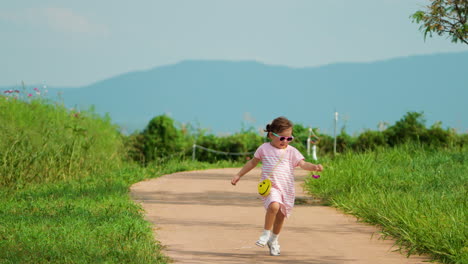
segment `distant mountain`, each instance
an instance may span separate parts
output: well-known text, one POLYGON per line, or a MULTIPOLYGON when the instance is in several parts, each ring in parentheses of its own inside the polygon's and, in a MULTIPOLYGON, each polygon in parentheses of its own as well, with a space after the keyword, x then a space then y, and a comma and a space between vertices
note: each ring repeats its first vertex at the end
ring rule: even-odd
POLYGON ((196 127, 207 128, 214 133, 234 132, 249 127, 260 128, 277 116, 283 115, 298 123, 308 126, 318 127, 329 134, 333 131, 333 112, 339 112, 339 128, 345 125, 348 133, 362 132, 365 128, 376 130, 380 121, 392 124, 409 111, 423 111, 429 125, 442 120, 444 127, 458 128, 460 132, 468 132, 468 52, 399 58, 371 63, 345 63, 305 68, 292 68, 281 66, 272 66, 250 61, 186 61, 173 65, 157 67, 147 71, 131 72, 79 88, 69 89, 60 89, 66 105, 84 108, 93 104, 98 113, 109 113, 113 120, 127 131, 142 130, 152 117, 166 113, 180 123, 190 123, 196 127))

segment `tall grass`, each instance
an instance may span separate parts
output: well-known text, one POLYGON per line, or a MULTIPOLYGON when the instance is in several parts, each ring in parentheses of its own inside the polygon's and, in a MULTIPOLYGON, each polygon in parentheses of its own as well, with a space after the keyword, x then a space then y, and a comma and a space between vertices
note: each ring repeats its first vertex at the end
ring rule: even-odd
POLYGON ((7 263, 158 263, 165 258, 159 254, 159 245, 154 242, 149 224, 143 220, 140 208, 128 200, 128 186, 126 178, 132 178, 135 171, 128 171, 110 173, 82 179, 32 185, 13 192, 2 190, 1 197, 0 213, 2 217, 0 227, 0 263, 7 263))
POLYGON ((135 203, 129 195, 129 186, 139 181, 178 171, 227 166, 227 163, 212 164, 174 160, 164 164, 154 164, 146 169, 128 164, 117 170, 79 179, 73 179, 47 183, 26 185, 19 189, 0 188, 0 263, 160 263, 158 264, 171 262, 161 252, 161 245, 154 238, 152 226, 145 220, 141 206, 135 203))
POLYGON ((67 109, 60 104, 50 103, 40 99, 17 100, 12 97, 0 96, 0 263, 165 263, 169 261, 161 252, 161 246, 154 238, 151 224, 144 220, 141 207, 129 197, 129 188, 133 183, 146 179, 177 171, 227 166, 227 163, 211 164, 187 161, 173 160, 163 163, 154 163, 145 168, 124 161, 126 157, 123 148, 123 139, 109 119, 99 117, 89 111, 79 112, 67 109))
POLYGON ((305 183, 309 191, 328 200, 332 205, 343 209, 346 213, 350 213, 365 221, 382 227, 384 236, 390 236, 396 238, 396 243, 410 254, 421 253, 429 253, 436 259, 445 263, 468 263, 467 224, 468 149, 435 149, 429 150, 416 146, 406 145, 392 149, 382 149, 372 152, 358 154, 348 153, 328 161, 323 161, 328 164, 321 180, 309 180, 305 183))
POLYGON ((9 97, 0 96, 0 186, 20 186, 27 183, 40 183, 68 179, 75 179, 90 175, 107 171, 121 164, 123 146, 121 138, 116 126, 112 125, 109 118, 102 118, 89 111, 79 112, 67 109, 60 104, 48 103, 42 99, 19 100, 9 97))

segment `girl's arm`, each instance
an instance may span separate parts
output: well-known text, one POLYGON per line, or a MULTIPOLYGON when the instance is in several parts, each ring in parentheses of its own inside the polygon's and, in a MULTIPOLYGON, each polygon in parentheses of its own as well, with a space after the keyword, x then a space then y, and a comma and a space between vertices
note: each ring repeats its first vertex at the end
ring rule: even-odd
POLYGON ((313 164, 309 162, 307 162, 303 160, 301 160, 298 165, 303 169, 305 170, 312 171, 317 171, 319 172, 323 170, 323 166, 320 164, 313 164))
POLYGON ((233 177, 231 181, 232 186, 233 185, 237 185, 236 184, 240 179, 243 176, 254 168, 256 167, 260 160, 260 159, 254 157, 254 158, 247 162, 241 170, 235 175, 233 177))

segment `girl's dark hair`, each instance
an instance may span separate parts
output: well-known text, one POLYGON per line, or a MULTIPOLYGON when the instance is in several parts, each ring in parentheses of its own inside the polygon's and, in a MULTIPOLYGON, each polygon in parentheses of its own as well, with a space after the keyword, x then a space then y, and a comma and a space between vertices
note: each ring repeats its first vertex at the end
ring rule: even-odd
POLYGON ((285 130, 293 127, 293 123, 285 117, 282 117, 282 116, 275 119, 270 123, 272 124, 267 124, 266 127, 265 132, 269 132, 280 133, 285 130))

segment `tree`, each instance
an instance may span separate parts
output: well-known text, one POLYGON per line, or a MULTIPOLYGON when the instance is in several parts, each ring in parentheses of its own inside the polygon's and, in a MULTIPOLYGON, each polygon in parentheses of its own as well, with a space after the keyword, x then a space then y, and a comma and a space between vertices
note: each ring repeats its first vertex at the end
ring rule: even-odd
POLYGON ((425 135, 427 131, 425 125, 425 121, 423 117, 423 113, 413 112, 408 112, 403 118, 395 123, 395 125, 391 126, 386 130, 384 132, 385 137, 387 142, 390 146, 394 146, 400 144, 413 141, 420 142, 420 137, 425 135))
POLYGON ((153 161, 158 158, 169 156, 182 151, 183 149, 183 137, 181 132, 175 127, 174 122, 171 118, 165 115, 161 115, 156 117, 151 120, 145 129, 142 133, 144 142, 143 143, 143 150, 145 158, 146 163, 153 161))
POLYGON ((418 11, 411 15, 413 22, 421 23, 420 29, 424 34, 424 39, 426 39, 428 33, 432 37, 433 32, 440 36, 447 34, 451 37, 451 41, 455 43, 460 41, 468 45, 468 0, 432 0, 431 4, 427 6, 425 11, 418 11))

